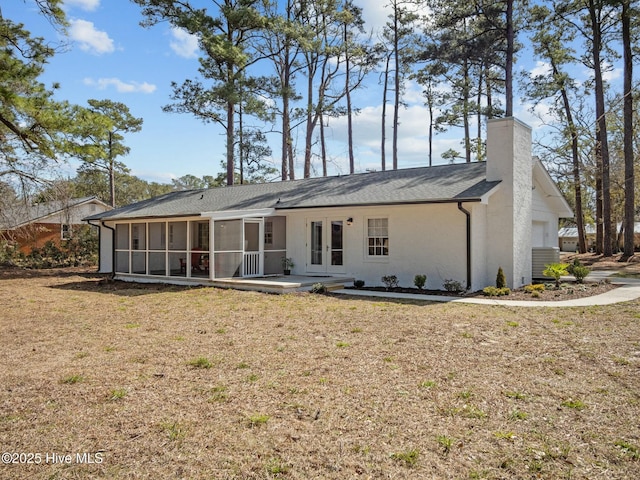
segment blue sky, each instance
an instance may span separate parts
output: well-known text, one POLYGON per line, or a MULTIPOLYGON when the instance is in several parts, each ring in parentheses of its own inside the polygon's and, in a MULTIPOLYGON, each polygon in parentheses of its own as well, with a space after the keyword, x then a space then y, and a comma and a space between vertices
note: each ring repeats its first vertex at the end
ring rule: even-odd
MULTIPOLYGON (((27 30, 53 41, 66 41, 67 48, 52 59, 41 79, 47 86, 58 81, 61 86, 56 97, 84 106, 89 98, 108 99, 126 104, 133 115, 144 119, 142 132, 127 135, 125 142, 131 149, 131 154, 121 159, 135 175, 149 181, 168 183, 173 179, 190 173, 197 176, 215 175, 222 170, 220 163, 224 158, 224 138, 222 129, 214 124, 204 124, 187 114, 163 113, 162 106, 170 103, 171 81, 181 82, 197 75, 197 44, 192 38, 164 23, 148 29, 140 27, 141 16, 139 7, 128 0, 65 0, 65 10, 71 23, 68 39, 62 38, 38 12, 32 0, 3 0, 2 13, 7 18, 24 23, 27 30)), ((361 112, 355 119, 356 170, 379 169, 380 143, 381 88, 377 85, 377 74, 371 78, 368 87, 357 94, 355 101, 361 112)), ((400 130, 399 155, 401 168, 427 165, 427 112, 421 101, 419 86, 408 83, 404 99, 409 106, 400 112, 400 130)), ((328 131, 331 141, 331 174, 346 173, 346 119, 331 120, 328 131)), ((363 9, 367 30, 375 29, 384 24, 388 14, 382 1, 356 0, 363 9)), ((450 147, 460 151, 459 136, 450 134, 436 138, 434 159, 450 147)), ((516 95, 515 116, 534 127, 540 123, 518 100, 516 95)), ((518 67, 532 70, 545 66, 521 61, 518 67)), ((279 162, 278 137, 270 137, 274 144, 275 165, 279 162)), ((71 165, 65 170, 67 175, 74 176, 75 166, 71 165)), ((391 123, 392 108, 389 104, 387 124, 391 123)))

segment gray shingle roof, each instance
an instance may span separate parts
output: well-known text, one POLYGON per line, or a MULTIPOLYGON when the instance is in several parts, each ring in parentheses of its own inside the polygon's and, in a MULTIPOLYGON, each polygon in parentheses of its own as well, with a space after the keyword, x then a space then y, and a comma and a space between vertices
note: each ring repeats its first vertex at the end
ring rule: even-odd
POLYGON ((99 201, 96 196, 87 196, 89 197, 76 198, 65 200, 57 200, 29 205, 22 203, 15 203, 4 210, 0 216, 0 229, 12 229, 32 223, 36 223, 40 220, 73 207, 95 200, 99 201))
POLYGON ((486 182, 486 163, 471 163, 358 174, 269 183, 173 192, 164 195, 89 217, 84 220, 149 218, 199 215, 205 212, 220 212, 237 210, 270 208, 281 209, 312 208, 346 206, 465 201, 477 201, 500 182, 486 182))

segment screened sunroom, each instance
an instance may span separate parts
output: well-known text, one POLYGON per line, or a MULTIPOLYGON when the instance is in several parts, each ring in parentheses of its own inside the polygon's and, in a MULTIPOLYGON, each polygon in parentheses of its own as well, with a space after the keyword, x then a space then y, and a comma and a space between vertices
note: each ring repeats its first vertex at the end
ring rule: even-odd
POLYGON ((184 218, 137 220, 115 223, 114 263, 115 273, 155 277, 176 277, 202 279, 240 278, 282 274, 282 258, 286 256, 286 218, 282 216, 266 217, 222 218, 184 218))

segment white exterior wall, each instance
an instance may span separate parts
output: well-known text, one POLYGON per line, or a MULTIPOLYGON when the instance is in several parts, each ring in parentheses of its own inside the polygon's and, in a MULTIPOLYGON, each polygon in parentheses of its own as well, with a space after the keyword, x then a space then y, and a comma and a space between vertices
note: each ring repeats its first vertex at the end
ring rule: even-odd
POLYGON ((313 219, 344 220, 344 268, 342 274, 362 280, 369 286, 382 285, 381 276, 386 275, 396 275, 401 286, 413 287, 415 274, 427 274, 426 289, 442 289, 444 279, 454 279, 466 286, 466 216, 457 209, 457 203, 370 207, 347 207, 328 209, 286 211, 287 223, 287 255, 293 259, 295 266, 292 270, 292 274, 305 274, 322 275, 318 272, 310 273, 307 265, 308 257, 307 247, 308 231, 307 221, 313 219), (367 255, 367 218, 389 218, 389 257, 372 258, 367 255), (352 225, 345 225, 348 217, 354 218, 352 225))
POLYGON ((113 273, 113 240, 114 236, 113 231, 101 225, 100 224, 99 231, 100 238, 99 247, 99 273, 113 273))
POLYGON ((487 212, 487 227, 491 237, 487 251, 487 272, 496 272, 502 266, 509 287, 516 288, 531 282, 532 214, 532 177, 531 128, 513 118, 491 120, 487 122, 487 181, 501 180, 500 188, 490 197, 487 212))
POLYGON ((487 205, 479 203, 467 204, 462 205, 471 212, 472 250, 471 256, 472 258, 472 290, 476 291, 482 289, 487 286, 495 284, 495 275, 491 275, 488 266, 488 261, 487 252, 492 243, 489 239, 490 232, 487 227, 487 205))
POLYGON ((534 189, 532 193, 532 220, 533 224, 532 241, 532 247, 558 247, 558 230, 559 218, 557 213, 552 211, 542 195, 540 186, 534 181, 534 189))

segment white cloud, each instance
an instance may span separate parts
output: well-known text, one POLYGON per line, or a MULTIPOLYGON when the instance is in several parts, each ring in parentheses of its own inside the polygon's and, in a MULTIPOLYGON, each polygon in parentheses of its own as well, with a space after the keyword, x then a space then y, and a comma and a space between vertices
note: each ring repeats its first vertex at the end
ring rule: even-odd
MULTIPOLYGON (((373 33, 381 32, 387 22, 390 21, 389 17, 392 13, 392 10, 388 2, 365 0, 355 0, 354 3, 362 9, 362 15, 365 22, 365 30, 375 32, 373 33)), ((429 8, 423 5, 419 6, 407 4, 403 6, 421 15, 428 16, 430 12, 429 8)))
POLYGON ((551 72, 551 65, 547 62, 540 61, 536 61, 536 65, 530 71, 530 78, 534 78, 538 76, 548 76, 551 72))
POLYGON ((105 90, 109 87, 115 87, 116 91, 120 93, 136 93, 138 92, 148 94, 152 93, 156 90, 157 86, 146 82, 141 83, 135 82, 124 82, 117 78, 102 78, 95 80, 91 78, 84 78, 84 84, 86 85, 95 87, 101 90, 105 90))
POLYGON ((611 68, 609 69, 603 73, 603 80, 608 82, 612 82, 621 78, 622 78, 623 74, 623 69, 621 68, 611 68))
POLYGON ((170 41, 170 47, 178 56, 186 58, 196 58, 198 49, 198 40, 196 36, 188 33, 186 30, 175 27, 171 29, 171 35, 174 39, 170 41))
POLYGON ((96 29, 93 23, 85 20, 77 19, 79 20, 71 20, 71 24, 69 32, 72 39, 80 44, 81 49, 90 53, 98 55, 106 53, 110 53, 114 51, 114 43, 107 33, 96 29))
POLYGON ((77 7, 83 10, 88 11, 93 11, 97 9, 100 3, 100 0, 64 0, 64 7, 77 7))

